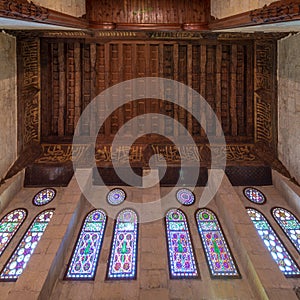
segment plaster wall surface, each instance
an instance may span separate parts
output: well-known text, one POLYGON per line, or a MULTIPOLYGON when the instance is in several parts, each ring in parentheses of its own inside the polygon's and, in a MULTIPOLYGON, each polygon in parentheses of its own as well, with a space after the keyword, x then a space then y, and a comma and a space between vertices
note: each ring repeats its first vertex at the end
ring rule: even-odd
POLYGON ((263 7, 264 5, 268 5, 273 2, 275 1, 273 0, 246 0, 242 1, 236 0, 211 0, 211 15, 219 19, 231 16, 237 14, 245 12, 251 10, 263 7))
POLYGON ((32 2, 38 5, 67 14, 77 17, 81 17, 82 16, 86 13, 86 9, 85 2, 84 0, 33 0, 32 2))
POLYGON ((290 36, 278 42, 278 150, 279 158, 287 168, 293 177, 300 183, 300 134, 299 130, 300 124, 300 61, 299 53, 300 41, 300 34, 296 34, 298 35, 290 36))
POLYGON ((0 101, 0 118, 1 122, 0 139, 1 146, 0 149, 0 179, 4 176, 9 168, 15 160, 17 155, 17 123, 16 119, 17 115, 17 104, 16 71, 16 42, 15 38, 4 33, 0 33, 0 63, 1 67, 0 78, 0 88, 1 92, 0 101))

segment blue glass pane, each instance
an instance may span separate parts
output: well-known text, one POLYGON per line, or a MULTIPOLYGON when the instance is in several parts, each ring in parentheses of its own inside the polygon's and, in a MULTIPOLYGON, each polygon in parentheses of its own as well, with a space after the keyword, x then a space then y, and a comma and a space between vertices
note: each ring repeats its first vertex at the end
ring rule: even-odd
POLYGON ((106 220, 106 216, 104 212, 100 210, 94 210, 88 214, 81 229, 80 235, 77 241, 76 246, 71 259, 65 278, 70 279, 93 279, 95 275, 98 259, 102 243, 105 228, 106 220))
POLYGON ((54 199, 56 195, 56 191, 54 189, 48 188, 42 190, 35 195, 33 199, 33 203, 38 206, 46 205, 54 199))
POLYGON ((244 194, 247 199, 252 202, 257 204, 261 204, 265 203, 266 200, 263 194, 263 193, 258 190, 254 188, 249 188, 251 187, 244 189, 244 194))
POLYGON ((18 230, 25 219, 27 215, 27 212, 23 209, 17 209, 13 211, 4 216, 0 223, 0 256, 1 256, 3 252, 17 231, 18 230))
POLYGON ((257 231, 271 255, 274 260, 277 264, 279 268, 286 277, 291 276, 300 275, 300 271, 298 266, 286 249, 268 222, 262 214, 258 211, 248 207, 247 212, 251 219, 257 231))
POLYGON ((183 212, 177 209, 170 209, 166 215, 166 225, 168 245, 168 252, 170 268, 170 278, 193 278, 198 277, 198 272, 195 261, 194 254, 187 223, 186 218, 183 212))
POLYGON ((273 216, 279 225, 293 244, 300 254, 300 223, 298 219, 289 211, 285 209, 281 208, 274 208, 272 211, 273 216))
POLYGON ((109 204, 114 205, 118 205, 125 201, 126 197, 126 194, 124 190, 122 189, 117 188, 112 190, 107 194, 107 200, 109 204))
POLYGON ((177 201, 184 205, 188 206, 193 204, 195 202, 195 198, 193 193, 188 189, 181 189, 177 191, 176 196, 177 201))
POLYGON ((205 253, 209 266, 210 272, 212 277, 235 277, 240 276, 236 266, 229 248, 225 239, 222 231, 218 221, 214 213, 207 209, 201 209, 196 213, 196 217, 199 233, 204 247, 205 253))
POLYGON ((116 222, 114 230, 113 242, 112 246, 110 259, 108 272, 107 279, 134 279, 136 276, 137 252, 138 232, 138 220, 137 215, 134 211, 129 209, 125 209, 119 213, 116 222))
POLYGON ((24 270, 44 232, 54 213, 54 210, 48 210, 41 213, 37 216, 32 224, 29 228, 16 249, 4 267, 0 275, 0 279, 10 281, 16 281, 21 274, 24 270))

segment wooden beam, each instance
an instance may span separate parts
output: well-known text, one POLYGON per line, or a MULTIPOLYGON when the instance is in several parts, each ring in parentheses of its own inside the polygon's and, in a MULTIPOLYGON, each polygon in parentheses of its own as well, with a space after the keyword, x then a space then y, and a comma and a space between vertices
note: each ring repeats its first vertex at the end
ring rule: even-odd
POLYGON ((235 28, 249 26, 259 25, 270 24, 289 21, 300 20, 300 0, 293 1, 289 0, 283 0, 274 2, 261 8, 249 11, 243 13, 220 19, 216 19, 210 22, 209 26, 208 26, 210 30, 217 30, 235 28))
POLYGON ((7 0, 0 0, 0 17, 3 17, 12 19, 16 19, 25 21, 29 21, 48 24, 68 27, 86 29, 89 27, 88 21, 81 18, 76 17, 53 10, 49 9, 33 3, 22 0, 17 0, 13 1, 7 0))

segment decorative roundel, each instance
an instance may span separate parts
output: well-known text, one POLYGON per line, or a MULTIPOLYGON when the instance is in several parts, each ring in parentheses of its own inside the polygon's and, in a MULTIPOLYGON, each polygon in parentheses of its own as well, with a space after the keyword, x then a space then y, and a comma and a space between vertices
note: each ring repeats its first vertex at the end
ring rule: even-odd
POLYGON ((33 204, 39 206, 45 205, 52 201, 56 195, 56 191, 54 189, 50 188, 47 188, 40 191, 34 196, 33 200, 33 204))
POLYGON ((126 198, 126 194, 124 190, 122 189, 117 188, 112 190, 107 194, 107 200, 109 204, 114 205, 118 205, 122 203, 126 198))
POLYGON ((244 194, 247 199, 252 202, 257 204, 261 204, 265 203, 266 199, 263 193, 258 190, 257 189, 248 187, 244 189, 244 194))
POLYGON ((193 193, 188 189, 179 189, 176 194, 176 198, 178 201, 179 202, 184 205, 192 205, 195 201, 195 197, 193 193))

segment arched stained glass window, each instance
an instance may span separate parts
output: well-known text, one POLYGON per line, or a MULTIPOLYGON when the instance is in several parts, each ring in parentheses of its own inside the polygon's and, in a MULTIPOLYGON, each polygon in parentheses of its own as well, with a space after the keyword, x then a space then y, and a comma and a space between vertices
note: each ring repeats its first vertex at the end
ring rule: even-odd
POLYGON ((54 209, 50 209, 42 212, 36 217, 23 237, 21 241, 4 267, 0 275, 0 280, 5 281, 16 281, 20 275, 21 275, 34 251, 54 213, 54 209))
POLYGON ((274 218, 285 233, 295 247, 298 251, 300 254, 300 223, 298 219, 289 211, 283 208, 277 207, 272 209, 272 213, 274 218))
POLYGON ((169 262, 170 276, 172 278, 198 278, 198 272, 194 256, 194 253, 192 243, 190 237, 188 225, 186 217, 182 211, 178 209, 172 209, 167 212, 166 217, 166 225, 167 241, 169 262))
POLYGON ((240 277, 239 272, 225 238, 223 234, 222 230, 216 216, 213 212, 207 209, 199 209, 196 214, 196 219, 201 240, 204 248, 210 271, 212 277, 240 277))
POLYGON ((117 217, 114 229, 114 233, 112 247, 111 251, 110 256, 109 266, 107 276, 108 279, 136 279, 137 254, 138 232, 138 219, 137 215, 133 210, 129 209, 125 209, 120 212, 117 217))
POLYGON ((26 218, 28 212, 24 209, 17 209, 15 210, 10 212, 4 216, 0 222, 0 257, 6 248, 9 243, 26 218))
POLYGON ((264 243, 268 250, 280 269, 286 277, 300 276, 300 271, 298 266, 289 253, 269 223, 263 215, 258 211, 252 208, 247 208, 247 212, 251 219, 257 231, 264 243))
POLYGON ((266 201, 266 199, 263 193, 257 189, 249 187, 248 187, 244 189, 244 194, 247 199, 252 202, 256 204, 264 204, 266 201))
POLYGON ((106 214, 101 210, 94 210, 89 213, 85 219, 78 238, 75 249, 71 258, 67 272, 65 276, 66 279, 94 279, 96 271, 97 264, 102 243, 106 222, 106 214))

